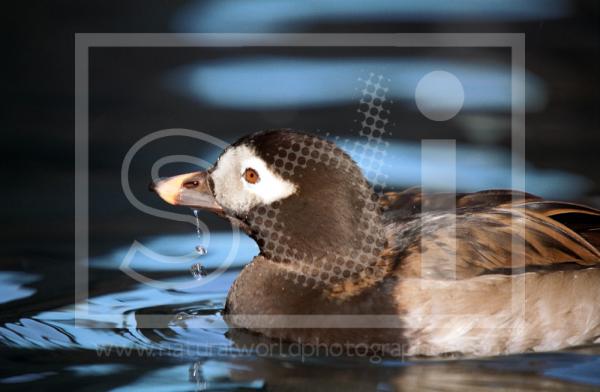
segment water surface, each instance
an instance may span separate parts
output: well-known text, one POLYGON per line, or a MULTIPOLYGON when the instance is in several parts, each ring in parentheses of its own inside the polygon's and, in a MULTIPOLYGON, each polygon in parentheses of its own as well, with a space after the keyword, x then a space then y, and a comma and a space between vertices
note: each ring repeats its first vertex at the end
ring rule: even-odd
MULTIPOLYGON (((87 305, 53 306, 52 302, 40 301, 19 310, 15 305, 35 297, 37 291, 56 284, 45 274, 5 271, 0 272, 0 292, 4 308, 0 330, 0 382, 2 389, 44 389, 52 387, 125 391, 141 390, 166 391, 213 390, 282 390, 345 391, 350 389, 387 391, 426 388, 437 390, 527 389, 548 390, 592 390, 600 388, 600 348, 596 346, 582 347, 559 352, 478 359, 405 359, 330 357, 280 350, 276 352, 249 349, 239 342, 252 342, 255 349, 265 339, 246 333, 229 331, 221 316, 227 292, 241 268, 258 250, 246 236, 241 238, 240 249, 230 263, 230 268, 206 284, 195 285, 188 269, 199 260, 210 274, 217 269, 232 242, 230 233, 217 233, 212 235, 207 255, 179 259, 175 262, 152 261, 141 251, 131 258, 130 268, 184 289, 154 287, 129 278, 120 268, 131 246, 120 247, 90 260, 91 294, 87 305)), ((198 240, 194 234, 180 236, 165 236, 144 239, 143 245, 152 251, 176 257, 186 248, 192 253, 198 240)))

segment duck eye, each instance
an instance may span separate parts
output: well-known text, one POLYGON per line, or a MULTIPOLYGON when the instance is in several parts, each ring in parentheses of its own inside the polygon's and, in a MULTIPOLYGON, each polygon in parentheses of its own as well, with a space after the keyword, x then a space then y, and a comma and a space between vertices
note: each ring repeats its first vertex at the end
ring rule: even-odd
POLYGON ((259 182, 260 178, 258 174, 255 170, 251 168, 247 168, 244 172, 243 176, 246 182, 250 183, 251 184, 255 184, 259 182))
POLYGON ((189 181, 184 183, 183 182, 183 187, 185 187, 187 189, 191 189, 195 188, 199 185, 199 181, 189 181))

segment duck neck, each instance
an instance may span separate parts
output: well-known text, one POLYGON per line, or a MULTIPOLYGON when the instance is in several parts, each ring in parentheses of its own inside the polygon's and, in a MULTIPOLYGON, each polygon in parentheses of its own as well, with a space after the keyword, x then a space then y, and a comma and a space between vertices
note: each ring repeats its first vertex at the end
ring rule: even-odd
POLYGON ((260 224, 253 224, 253 236, 259 245, 262 255, 273 262, 278 263, 286 272, 286 276, 304 286, 324 287, 342 295, 359 292, 361 287, 370 286, 383 278, 389 269, 386 261, 383 255, 386 245, 381 214, 375 197, 341 200, 324 209, 323 198, 300 198, 297 203, 290 199, 285 205, 264 207, 251 220, 260 224), (284 225, 279 222, 293 222, 293 225, 284 225))

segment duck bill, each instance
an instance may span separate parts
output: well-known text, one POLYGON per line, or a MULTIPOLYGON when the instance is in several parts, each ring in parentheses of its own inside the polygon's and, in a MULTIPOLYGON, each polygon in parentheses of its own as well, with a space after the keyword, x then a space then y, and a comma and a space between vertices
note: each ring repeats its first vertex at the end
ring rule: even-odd
POLYGON ((219 214, 223 214, 223 209, 216 201, 213 195, 208 182, 208 172, 200 171, 175 176, 162 179, 150 185, 150 189, 154 191, 166 202, 173 205, 184 206, 211 211, 219 214))

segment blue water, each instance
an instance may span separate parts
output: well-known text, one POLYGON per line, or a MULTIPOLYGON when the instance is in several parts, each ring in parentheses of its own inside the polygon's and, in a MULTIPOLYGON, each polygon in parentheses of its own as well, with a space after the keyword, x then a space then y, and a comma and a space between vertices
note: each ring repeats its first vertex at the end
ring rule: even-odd
MULTIPOLYGON (((115 284, 125 276, 120 267, 131 246, 122 247, 90 260, 90 276, 93 282, 114 282, 115 286, 95 295, 93 286, 86 307, 81 304, 27 311, 30 315, 0 324, 0 389, 48 389, 60 385, 64 388, 86 386, 87 390, 106 390, 127 391, 140 390, 163 391, 262 389, 267 390, 396 390, 400 389, 473 390, 484 388, 519 390, 600 389, 600 348, 596 346, 581 347, 554 353, 528 354, 484 359, 450 358, 438 359, 325 356, 282 349, 260 350, 269 346, 260 337, 240 331, 229 331, 220 314, 229 288, 242 267, 258 250, 247 237, 241 237, 240 246, 226 272, 214 274, 228 252, 232 237, 230 233, 212 233, 206 256, 181 259, 178 263, 150 262, 147 253, 139 252, 131 259, 130 267, 140 273, 163 279, 182 289, 156 287, 131 280, 125 285, 115 284), (189 267, 200 260, 209 272, 206 283, 194 285, 195 279, 189 274, 189 267)), ((2 271, 0 275, 0 293, 5 306, 35 295, 40 283, 51 285, 55 282, 40 282, 40 275, 2 271)), ((196 234, 148 238, 140 242, 150 251, 176 257, 185 249, 192 250, 197 241, 196 234)), ((3 321, 11 318, 11 312, 3 313, 3 321)), ((39 304, 39 308, 47 308, 49 304, 39 304)))
POLYGON ((174 31, 196 31, 229 32, 228 26, 234 25, 241 32, 275 32, 286 26, 294 26, 310 24, 316 21, 343 22, 351 21, 367 23, 377 21, 413 22, 417 21, 430 22, 454 20, 461 21, 471 18, 476 18, 482 21, 526 21, 530 19, 541 20, 558 18, 570 13, 570 4, 564 0, 531 0, 527 1, 507 0, 489 0, 485 1, 469 0, 442 1, 438 0, 404 1, 382 0, 373 0, 368 2, 353 0, 343 2, 327 0, 319 2, 318 6, 312 2, 299 2, 291 0, 266 0, 256 3, 246 0, 230 0, 232 1, 192 2, 181 8, 173 22, 174 31))

